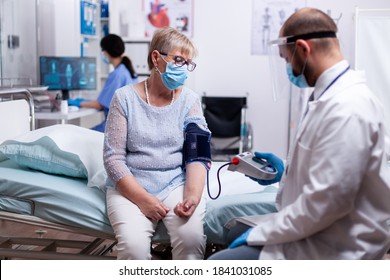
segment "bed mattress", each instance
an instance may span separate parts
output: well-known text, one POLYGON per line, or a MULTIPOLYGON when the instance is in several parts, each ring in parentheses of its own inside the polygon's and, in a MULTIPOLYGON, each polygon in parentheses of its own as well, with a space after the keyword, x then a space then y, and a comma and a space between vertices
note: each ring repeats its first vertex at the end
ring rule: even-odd
MULTIPOLYGON (((0 210, 19 214, 35 216, 50 222, 103 233, 110 236, 115 236, 106 213, 105 193, 98 188, 88 187, 86 180, 49 174, 19 166, 10 160, 0 162, 0 210)), ((215 200, 208 199, 205 223, 205 232, 209 243, 224 244, 225 223, 233 218, 243 216, 264 214, 276 211, 274 204, 277 187, 263 187, 241 174, 224 170, 220 173, 221 181, 221 196, 215 200)), ((218 191, 218 182, 216 178, 217 169, 221 164, 215 164, 210 173, 210 191, 214 196, 218 191)), ((169 240, 165 227, 160 222, 153 240, 168 242, 169 240)), ((205 197, 208 191, 205 187, 205 197)))
POLYGON ((53 175, 22 167, 10 160, 0 162, 0 210, 12 212, 20 214, 32 215, 55 223, 98 231, 113 235, 112 229, 106 214, 105 195, 102 191, 96 188, 91 188, 86 186, 86 180, 63 176, 53 175))

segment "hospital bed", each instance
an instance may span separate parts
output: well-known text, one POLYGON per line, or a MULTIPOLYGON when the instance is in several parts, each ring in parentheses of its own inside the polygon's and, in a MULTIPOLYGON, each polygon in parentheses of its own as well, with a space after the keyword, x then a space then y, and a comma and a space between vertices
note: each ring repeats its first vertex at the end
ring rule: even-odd
MULTIPOLYGON (((16 119, 12 119, 12 126, 23 127, 28 131, 22 132, 9 129, 10 122, 2 122, 0 145, 0 220, 21 223, 66 232, 91 236, 91 241, 51 239, 25 237, 21 231, 19 236, 9 236, 4 229, 0 229, 0 258, 53 259, 80 259, 113 258, 106 255, 113 250, 116 241, 106 211, 104 186, 106 177, 101 156, 103 141, 103 134, 73 125, 56 125, 31 131, 32 126, 26 124, 25 117, 31 122, 31 109, 29 105, 28 94, 25 100, 2 99, 3 93, 0 89, 0 120, 8 117, 3 115, 8 113, 8 105, 15 113, 14 102, 18 101, 27 114, 21 116, 22 126, 16 125, 16 119), (63 167, 74 160, 82 162, 74 168, 67 166, 66 172, 62 172, 63 167), (51 147, 50 162, 43 162, 42 155, 48 153, 47 147, 51 147), (59 248, 71 248, 77 252, 65 253, 59 248), (55 164, 60 164, 60 171, 56 170, 55 164)), ((220 171, 221 196, 215 200, 208 198, 206 186, 205 195, 207 199, 206 217, 204 226, 209 253, 216 248, 225 246, 225 224, 234 217, 263 214, 276 211, 274 202, 277 190, 276 186, 263 187, 241 174, 228 171, 226 167, 220 171)), ((209 174, 210 193, 214 195, 218 192, 219 184, 217 178, 217 170, 223 163, 214 162, 209 174)), ((160 223, 153 238, 153 244, 169 244, 169 237, 164 225, 160 223)))

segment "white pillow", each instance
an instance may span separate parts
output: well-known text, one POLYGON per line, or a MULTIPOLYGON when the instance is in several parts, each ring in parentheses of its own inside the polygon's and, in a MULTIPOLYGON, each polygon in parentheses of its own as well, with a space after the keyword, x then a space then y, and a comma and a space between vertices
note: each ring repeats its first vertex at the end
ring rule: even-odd
POLYGON ((74 125, 67 124, 63 125, 59 124, 38 129, 6 141, 0 145, 0 160, 9 159, 15 161, 20 165, 39 170, 48 173, 77 177, 87 178, 89 187, 94 187, 104 188, 107 176, 103 164, 103 148, 104 134, 96 131, 74 125))

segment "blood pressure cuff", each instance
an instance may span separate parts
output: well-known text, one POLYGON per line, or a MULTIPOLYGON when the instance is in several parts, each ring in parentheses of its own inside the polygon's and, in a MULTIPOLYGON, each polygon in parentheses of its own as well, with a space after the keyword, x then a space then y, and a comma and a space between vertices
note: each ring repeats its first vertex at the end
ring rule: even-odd
POLYGON ((201 162, 205 166, 208 171, 211 166, 211 147, 210 149, 211 134, 210 132, 201 128, 195 123, 191 123, 186 126, 184 133, 183 158, 183 169, 188 164, 194 162, 201 162))

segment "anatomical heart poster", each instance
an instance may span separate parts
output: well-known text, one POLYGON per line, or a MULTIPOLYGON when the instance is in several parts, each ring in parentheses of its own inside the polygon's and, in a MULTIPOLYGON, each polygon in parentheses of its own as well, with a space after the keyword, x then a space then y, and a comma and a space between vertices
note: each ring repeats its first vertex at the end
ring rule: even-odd
POLYGON ((193 0, 144 0, 143 7, 145 13, 146 19, 146 37, 152 37, 154 30, 161 27, 168 26, 175 28, 183 33, 189 37, 192 37, 193 33, 193 0))

